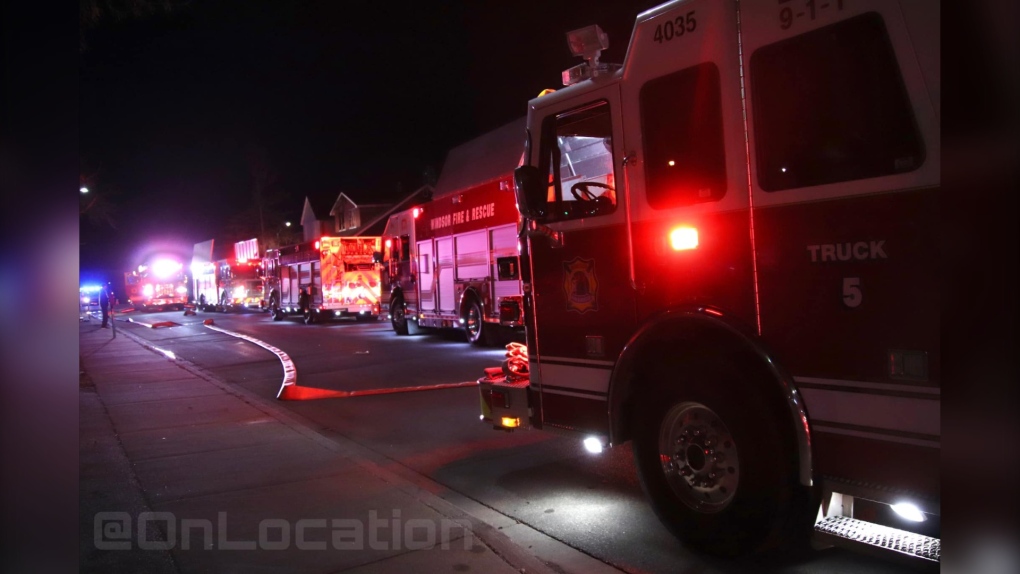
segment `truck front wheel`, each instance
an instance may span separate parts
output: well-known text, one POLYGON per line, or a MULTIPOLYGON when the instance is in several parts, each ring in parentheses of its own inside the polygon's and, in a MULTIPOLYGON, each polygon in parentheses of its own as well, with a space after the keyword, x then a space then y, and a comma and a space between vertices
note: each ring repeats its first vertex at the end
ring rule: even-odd
POLYGON ((390 307, 391 324, 396 335, 409 335, 408 322, 406 315, 403 298, 397 294, 392 300, 390 307))
POLYGON ((702 551, 721 556, 739 556, 801 541, 791 519, 802 519, 807 493, 797 484, 793 452, 779 429, 788 422, 772 415, 766 404, 750 386, 733 380, 739 374, 721 365, 689 371, 669 369, 659 372, 660 387, 645 393, 639 405, 633 449, 641 483, 660 521, 682 541, 702 551))

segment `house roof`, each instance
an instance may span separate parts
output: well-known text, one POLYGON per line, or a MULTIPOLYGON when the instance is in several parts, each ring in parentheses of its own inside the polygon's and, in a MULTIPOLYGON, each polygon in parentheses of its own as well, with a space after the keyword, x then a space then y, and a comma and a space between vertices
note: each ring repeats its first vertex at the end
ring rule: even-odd
POLYGON ((435 197, 439 198, 507 175, 520 165, 524 150, 525 134, 525 116, 517 120, 454 148, 449 151, 435 187, 435 197))
POLYGON ((362 229, 367 230, 372 229, 382 222, 387 220, 393 214, 425 201, 430 198, 434 190, 431 185, 425 184, 388 209, 379 214, 367 223, 363 222, 362 229))
POLYGON ((329 221, 330 217, 328 209, 330 205, 328 201, 326 201, 321 198, 313 198, 307 195, 302 209, 301 222, 306 221, 306 216, 311 215, 316 221, 329 221))
POLYGON ((340 192, 330 208, 329 215, 333 216, 337 215, 338 210, 342 202, 345 200, 355 207, 363 209, 382 208, 387 208, 393 205, 390 203, 360 203, 345 192, 340 192))

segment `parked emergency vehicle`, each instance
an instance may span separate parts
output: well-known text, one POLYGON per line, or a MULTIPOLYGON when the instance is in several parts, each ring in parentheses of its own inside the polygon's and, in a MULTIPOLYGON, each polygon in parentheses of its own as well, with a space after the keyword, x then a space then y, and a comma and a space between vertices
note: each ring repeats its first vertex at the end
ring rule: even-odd
POLYGON ((147 264, 139 265, 137 269, 125 273, 125 288, 129 303, 137 310, 148 311, 183 310, 188 300, 188 278, 180 261, 169 258, 158 258, 147 264))
POLYGON ((300 314, 305 323, 311 324, 326 318, 352 316, 358 319, 378 318, 380 311, 380 279, 381 237, 331 237, 325 236, 314 241, 267 251, 263 263, 268 294, 268 307, 274 320, 280 320, 289 314, 300 314), (301 289, 309 294, 308 305, 301 307, 301 289))
POLYGON ((518 214, 512 189, 512 172, 521 163, 523 118, 449 151, 431 202, 391 215, 384 231, 384 292, 383 310, 388 313, 395 332, 403 336, 422 327, 463 329, 468 341, 480 345, 493 345, 524 326, 520 318, 521 286, 517 248, 518 214), (500 324, 500 306, 515 309, 513 319, 500 324))
POLYGON ((235 242, 233 246, 214 255, 215 240, 209 240, 196 244, 191 266, 194 286, 193 292, 194 304, 199 310, 224 312, 233 310, 254 309, 265 309, 263 266, 257 239, 235 242))
POLYGON ((684 542, 717 554, 745 554, 812 534, 816 545, 842 544, 937 566, 940 558, 940 310, 939 281, 940 110, 939 3, 926 0, 747 1, 688 0, 671 2, 639 14, 622 66, 598 62, 607 39, 595 25, 567 34, 571 49, 587 61, 563 73, 566 87, 528 102, 526 165, 515 171, 515 190, 525 229, 521 252, 527 341, 526 355, 480 380, 483 416, 498 429, 533 428, 579 433, 592 451, 632 440, 640 478, 660 520, 684 542))
POLYGON ((263 262, 256 238, 234 243, 233 258, 216 261, 218 290, 219 294, 217 310, 222 311, 253 309, 260 310, 265 308, 263 277, 263 262))

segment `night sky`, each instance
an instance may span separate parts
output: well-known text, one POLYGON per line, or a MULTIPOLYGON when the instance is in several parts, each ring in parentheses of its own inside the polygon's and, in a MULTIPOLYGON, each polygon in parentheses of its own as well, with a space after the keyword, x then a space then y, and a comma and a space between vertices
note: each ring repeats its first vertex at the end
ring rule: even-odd
POLYGON ((526 101, 545 88, 561 88, 560 71, 580 62, 567 50, 565 31, 597 23, 610 35, 610 48, 603 53, 603 61, 622 62, 636 15, 658 2, 488 2, 466 1, 423 2, 394 8, 382 2, 274 2, 249 0, 170 3, 171 10, 120 18, 105 13, 92 25, 83 27, 79 60, 80 170, 111 211, 109 220, 82 217, 80 258, 82 279, 111 280, 139 263, 150 245, 175 246, 189 252, 195 242, 224 236, 226 223, 249 206, 254 186, 247 158, 257 156, 277 177, 272 191, 285 197, 275 211, 278 219, 298 220, 305 195, 328 206, 342 191, 362 202, 392 202, 422 185, 426 167, 439 172, 447 150, 526 114, 526 101))

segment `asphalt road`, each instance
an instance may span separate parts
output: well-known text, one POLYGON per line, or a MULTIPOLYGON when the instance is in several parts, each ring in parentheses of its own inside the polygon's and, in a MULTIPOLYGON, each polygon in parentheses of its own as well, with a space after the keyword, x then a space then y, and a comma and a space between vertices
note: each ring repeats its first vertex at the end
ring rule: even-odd
MULTIPOLYGON (((438 390, 307 401, 286 401, 281 404, 314 422, 325 436, 344 436, 463 495, 626 572, 670 573, 681 572, 760 572, 765 567, 752 561, 726 562, 697 554, 680 545, 660 524, 645 499, 636 476, 629 444, 595 455, 588 455, 577 438, 532 431, 499 432, 480 422, 477 388, 468 387, 438 390)), ((268 398, 276 397, 284 376, 278 357, 253 343, 205 328, 202 321, 211 318, 218 327, 255 337, 286 352, 296 365, 298 385, 348 391, 476 381, 485 368, 499 365, 504 349, 484 349, 470 346, 456 333, 434 332, 416 336, 397 337, 386 322, 335 321, 307 326, 295 319, 275 322, 263 313, 130 313, 118 316, 118 328, 126 329, 229 382, 268 398), (173 321, 174 326, 154 329, 126 322, 129 317, 141 322, 173 321)), ((778 572, 819 573, 903 573, 903 567, 839 549, 828 549, 771 569, 778 572)))

